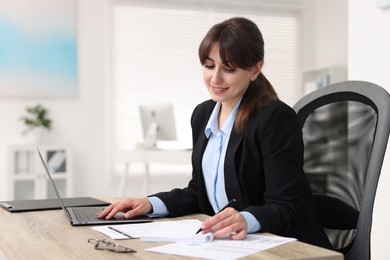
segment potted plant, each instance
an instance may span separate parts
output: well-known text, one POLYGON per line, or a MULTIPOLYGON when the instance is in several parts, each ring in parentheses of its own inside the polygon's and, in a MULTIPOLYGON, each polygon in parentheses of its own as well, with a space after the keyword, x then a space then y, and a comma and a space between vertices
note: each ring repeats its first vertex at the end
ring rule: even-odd
POLYGON ((21 133, 24 135, 36 129, 36 130, 41 133, 38 133, 38 138, 37 142, 42 136, 42 130, 47 131, 51 130, 52 128, 52 120, 48 118, 48 110, 41 105, 39 103, 38 105, 31 107, 27 107, 26 109, 27 115, 20 118, 26 127, 26 129, 21 133))

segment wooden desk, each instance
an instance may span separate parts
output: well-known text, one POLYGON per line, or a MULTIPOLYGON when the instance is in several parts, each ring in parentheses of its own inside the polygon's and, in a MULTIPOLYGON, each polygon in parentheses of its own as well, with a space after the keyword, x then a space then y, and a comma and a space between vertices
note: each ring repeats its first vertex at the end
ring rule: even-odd
MULTIPOLYGON (((93 245, 86 242, 90 238, 97 238, 102 239, 107 237, 87 226, 81 227, 74 227, 70 225, 65 213, 61 210, 40 211, 20 213, 10 213, 0 208, 0 259, 7 259, 11 260, 18 259, 38 259, 42 260, 47 259, 116 259, 192 259, 187 257, 154 253, 144 251, 144 249, 163 244, 161 243, 143 243, 139 239, 127 240, 117 240, 116 243, 138 250, 135 254, 116 253, 104 250, 96 250, 93 245)), ((343 256, 339 253, 295 241, 287 244, 264 251, 250 256, 245 259, 260 259, 264 260, 291 259, 310 259, 333 260, 342 260, 343 256)), ((207 216, 201 215, 195 215, 184 218, 194 218, 203 219, 207 216)))

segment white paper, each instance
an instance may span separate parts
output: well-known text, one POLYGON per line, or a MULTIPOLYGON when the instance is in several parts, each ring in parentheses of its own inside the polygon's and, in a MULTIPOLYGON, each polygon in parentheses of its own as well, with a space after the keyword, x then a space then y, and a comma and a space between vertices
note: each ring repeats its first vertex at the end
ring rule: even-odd
POLYGON ((213 238, 213 233, 201 234, 203 233, 195 234, 200 227, 202 222, 195 219, 188 219, 190 220, 168 221, 163 221, 147 223, 115 225, 109 226, 101 226, 93 227, 91 228, 106 235, 113 239, 117 239, 140 238, 144 242, 193 242, 191 243, 210 242, 213 238))
POLYGON ((125 239, 129 239, 129 237, 121 234, 122 233, 116 232, 116 231, 109 228, 109 226, 92 226, 94 227, 90 227, 94 230, 100 232, 104 234, 112 239, 118 239, 116 240, 125 239))
POLYGON ((200 258, 221 260, 236 259, 240 258, 274 247, 297 240, 294 238, 289 238, 277 236, 271 236, 252 234, 248 234, 245 240, 214 239, 211 243, 174 243, 156 247, 145 249, 147 251, 168 254, 172 254, 200 258))
POLYGON ((171 221, 158 222, 152 224, 158 224, 153 227, 153 230, 151 230, 142 235, 141 236, 141 241, 146 242, 180 242, 203 243, 212 241, 214 237, 212 233, 203 234, 201 233, 196 234, 200 227, 202 222, 198 220, 192 219, 191 220, 171 221))

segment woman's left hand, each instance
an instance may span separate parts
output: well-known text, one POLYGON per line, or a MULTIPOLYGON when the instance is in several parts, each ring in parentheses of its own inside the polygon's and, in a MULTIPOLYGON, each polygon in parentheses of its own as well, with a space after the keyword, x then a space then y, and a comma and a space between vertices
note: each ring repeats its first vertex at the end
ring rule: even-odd
POLYGON ((202 229, 202 233, 212 232, 216 238, 221 238, 227 236, 234 240, 240 240, 245 238, 247 233, 247 223, 243 216, 237 211, 233 208, 229 207, 210 218, 202 223, 201 227, 202 229))

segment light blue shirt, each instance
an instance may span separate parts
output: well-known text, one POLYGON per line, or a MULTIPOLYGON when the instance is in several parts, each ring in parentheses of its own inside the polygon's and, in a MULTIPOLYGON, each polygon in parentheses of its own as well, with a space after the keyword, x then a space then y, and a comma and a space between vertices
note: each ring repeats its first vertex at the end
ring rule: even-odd
MULTIPOLYGON (((218 126, 218 116, 221 106, 220 102, 216 104, 205 129, 205 135, 209 140, 202 159, 202 167, 208 198, 211 205, 216 213, 220 211, 228 202, 228 201, 225 189, 224 170, 224 161, 228 143, 237 113, 241 100, 236 105, 221 129, 218 126)), ((169 213, 164 203, 158 197, 150 197, 148 198, 152 205, 153 209, 153 213, 148 216, 159 217, 167 216, 169 213)), ((246 211, 241 212, 248 225, 247 233, 253 233, 259 231, 261 227, 260 223, 257 220, 252 214, 246 211)))
POLYGON ((221 107, 221 103, 217 103, 205 128, 205 135, 209 140, 202 158, 202 167, 208 198, 210 203, 213 208, 215 213, 219 212, 228 202, 228 201, 225 189, 224 172, 224 162, 227 146, 234 121, 237 112, 238 106, 236 106, 220 130, 218 126, 218 115, 221 107))

